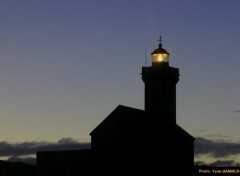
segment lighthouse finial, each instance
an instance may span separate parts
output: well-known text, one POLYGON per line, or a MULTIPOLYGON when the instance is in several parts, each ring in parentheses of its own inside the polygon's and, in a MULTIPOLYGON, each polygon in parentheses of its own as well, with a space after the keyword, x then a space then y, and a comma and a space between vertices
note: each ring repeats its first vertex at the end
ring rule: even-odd
POLYGON ((158 42, 159 40, 159 47, 162 47, 162 40, 163 42, 161 35, 160 36, 158 42))

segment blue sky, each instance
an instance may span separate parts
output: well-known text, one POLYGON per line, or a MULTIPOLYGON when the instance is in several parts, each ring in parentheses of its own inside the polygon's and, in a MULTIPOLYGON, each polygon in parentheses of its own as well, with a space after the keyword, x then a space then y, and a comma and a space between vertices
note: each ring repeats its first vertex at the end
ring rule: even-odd
MULTIPOLYGON (((212 0, 208 1, 186 0, 179 1, 175 0, 89 0, 41 0, 1 0, 0 6, 0 140, 10 144, 20 144, 27 141, 47 141, 53 143, 66 138, 70 138, 83 143, 90 141, 89 133, 109 114, 120 104, 141 109, 144 107, 144 85, 141 79, 141 67, 144 66, 145 54, 146 52, 147 64, 150 65, 150 54, 158 45, 158 39, 161 33, 163 41, 163 47, 170 52, 170 65, 180 69, 180 79, 177 85, 177 123, 192 135, 200 139, 200 143, 215 141, 219 145, 228 143, 237 145, 240 141, 239 129, 240 121, 240 96, 239 92, 240 80, 240 43, 240 2, 236 0, 212 0)), ((201 153, 201 161, 215 162, 219 159, 240 162, 236 157, 237 152, 219 158, 206 152, 208 159, 201 153)))

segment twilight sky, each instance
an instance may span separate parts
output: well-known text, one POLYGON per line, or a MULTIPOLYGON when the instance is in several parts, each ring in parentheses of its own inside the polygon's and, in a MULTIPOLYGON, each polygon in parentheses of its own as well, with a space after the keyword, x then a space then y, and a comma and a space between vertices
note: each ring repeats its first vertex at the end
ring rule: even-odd
MULTIPOLYGON (((196 161, 208 163, 224 162, 233 163, 239 162, 240 147, 240 88, 240 1, 236 0, 104 0, 0 0, 0 7, 0 142, 0 148, 7 151, 7 147, 20 146, 24 144, 53 144, 63 140, 67 143, 85 143, 90 141, 89 133, 108 115, 120 104, 140 109, 144 108, 144 85, 141 79, 141 67, 144 66, 145 54, 147 59, 147 65, 150 65, 150 54, 158 45, 158 39, 161 33, 163 41, 163 47, 170 52, 170 65, 180 69, 180 79, 177 85, 177 123, 197 139, 196 156, 196 161), (219 155, 217 150, 222 147, 226 154, 219 155), (232 153, 229 146, 235 147, 232 153), (206 151, 198 145, 205 147, 206 151)), ((11 156, 4 154, 0 152, 0 156, 11 156)))

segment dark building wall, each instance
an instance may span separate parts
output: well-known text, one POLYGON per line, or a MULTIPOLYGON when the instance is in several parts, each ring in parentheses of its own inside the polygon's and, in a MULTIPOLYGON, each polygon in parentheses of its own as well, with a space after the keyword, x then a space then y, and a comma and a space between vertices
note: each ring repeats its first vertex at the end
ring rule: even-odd
MULTIPOLYGON (((153 136, 147 139, 146 136, 136 137, 128 143, 124 143, 120 140, 115 144, 119 144, 109 148, 110 145, 106 142, 107 143, 96 144, 98 150, 94 152, 98 157, 95 163, 105 163, 110 166, 113 162, 117 165, 121 164, 121 170, 132 168, 136 172, 144 172, 147 170, 151 170, 160 174, 164 170, 175 168, 174 172, 188 174, 192 174, 193 160, 193 141, 185 138, 185 137, 174 138, 168 139, 160 136, 153 136), (152 138, 156 138, 153 141, 152 138)), ((98 142, 92 137, 93 141, 98 142)), ((111 139, 108 140, 110 143, 111 139)))
POLYGON ((142 172, 148 170, 153 170, 160 173, 162 169, 173 168, 178 168, 178 173, 190 174, 194 163, 193 155, 194 138, 184 131, 182 128, 175 124, 157 120, 155 114, 147 113, 143 111, 134 111, 137 113, 127 113, 132 108, 120 108, 105 119, 91 134, 92 144, 92 151, 97 163, 107 163, 108 166, 114 163, 117 165, 121 165, 122 169, 131 167, 136 172, 142 172), (137 126, 128 129, 129 122, 132 121, 128 119, 134 119, 137 126))
POLYGON ((106 130, 106 133, 98 134, 93 135, 91 139, 92 143, 91 143, 93 155, 94 159, 98 161, 111 162, 117 160, 125 160, 130 158, 133 153, 129 151, 135 151, 131 148, 135 148, 132 146, 134 146, 133 141, 137 139, 136 138, 135 136, 126 135, 124 130, 116 131, 114 131, 118 129, 116 129, 108 133, 106 130))
POLYGON ((168 152, 171 156, 170 162, 168 167, 173 167, 175 168, 177 173, 182 173, 190 175, 193 173, 194 159, 194 140, 184 137, 174 138, 172 144, 170 145, 169 146, 166 152, 168 152))
POLYGON ((87 149, 83 150, 76 150, 56 151, 49 151, 37 152, 37 165, 38 175, 40 176, 49 175, 53 176, 70 175, 80 174, 81 173, 88 172, 92 166, 92 160, 91 151, 90 149, 87 149))

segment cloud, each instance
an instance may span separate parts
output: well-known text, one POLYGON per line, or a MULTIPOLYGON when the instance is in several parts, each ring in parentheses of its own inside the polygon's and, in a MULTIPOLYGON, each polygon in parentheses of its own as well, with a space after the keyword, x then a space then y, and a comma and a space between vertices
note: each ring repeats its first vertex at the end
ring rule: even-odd
POLYGON ((235 111, 232 112, 239 113, 240 113, 240 110, 237 110, 235 111))
MULTIPOLYGON (((240 143, 225 141, 227 140, 212 140, 201 137, 199 137, 195 139, 194 153, 196 158, 200 157, 202 154, 203 156, 206 155, 212 157, 212 159, 215 159, 215 161, 211 163, 207 163, 203 161, 195 161, 195 164, 201 165, 205 165, 215 167, 233 167, 237 166, 237 161, 225 159, 231 156, 238 155, 240 155, 240 143)), ((215 135, 212 137, 219 136, 223 136, 221 135, 215 135)))
POLYGON ((207 154, 211 156, 216 158, 227 157, 233 155, 235 155, 240 154, 240 143, 238 143, 216 140, 210 140, 205 138, 199 137, 195 139, 195 145, 194 150, 195 156, 201 155, 203 154, 207 154))
POLYGON ((217 160, 211 163, 208 163, 208 164, 202 161, 196 161, 195 164, 196 166, 196 164, 200 166, 201 165, 206 165, 212 167, 236 167, 237 165, 237 163, 233 160, 217 160))
POLYGON ((63 138, 61 139, 55 143, 50 142, 38 141, 18 143, 13 144, 5 141, 1 141, 0 144, 0 157, 9 157, 9 160, 13 161, 22 160, 20 161, 25 161, 31 159, 28 157, 23 157, 29 155, 34 155, 39 151, 46 151, 65 150, 73 150, 86 149, 90 148, 90 143, 81 143, 71 138, 63 138))
POLYGON ((208 165, 210 166, 219 167, 217 166, 222 167, 232 167, 237 165, 237 162, 236 164, 234 160, 218 160, 208 165))

